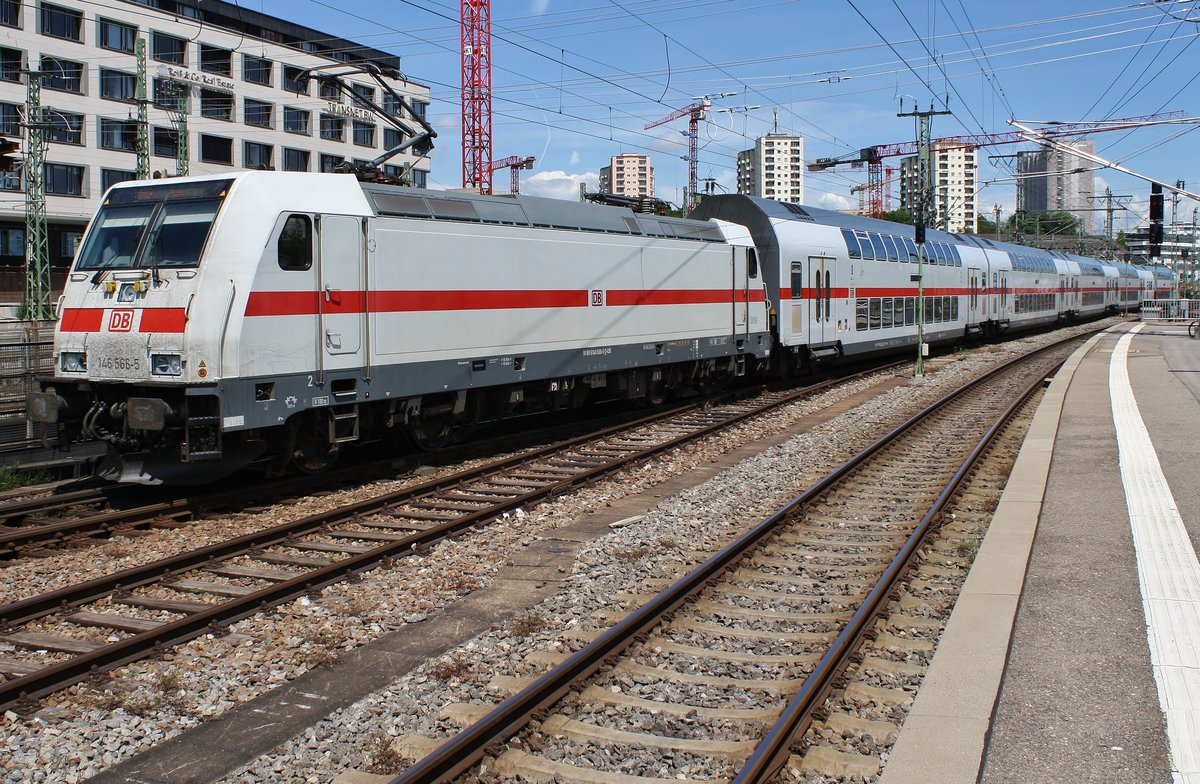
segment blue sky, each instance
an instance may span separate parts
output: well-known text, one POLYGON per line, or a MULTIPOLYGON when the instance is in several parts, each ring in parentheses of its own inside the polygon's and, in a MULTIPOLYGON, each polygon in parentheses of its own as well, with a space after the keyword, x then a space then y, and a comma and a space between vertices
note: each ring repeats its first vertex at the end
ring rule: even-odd
MULTIPOLYGON (((536 155, 536 170, 522 173, 522 192, 574 199, 581 181, 594 190, 599 169, 621 151, 652 155, 658 196, 679 203, 686 184, 686 119, 646 131, 642 127, 703 95, 714 96, 714 110, 700 129, 700 174, 733 191, 736 151, 752 146, 754 137, 771 130, 776 108, 779 131, 804 135, 806 158, 838 156, 869 146, 915 139, 914 120, 896 117, 900 105, 941 108, 947 98, 953 115, 934 118, 933 136, 1011 131, 1005 120, 1060 121, 1099 120, 1173 111, 1200 117, 1200 0, 1145 2, 925 0, 493 0, 493 156, 536 155)), ((440 134, 432 158, 434 187, 461 186, 458 2, 446 0, 241 0, 243 5, 398 54, 407 78, 432 87, 431 117, 440 134)), ((1097 154, 1148 176, 1200 190, 1200 134, 1189 124, 1094 134, 1097 154)), ((982 149, 980 212, 1010 214, 1016 200, 1010 167, 987 158, 1031 147, 1011 144, 982 149)), ((1096 171, 1096 190, 1134 197, 1115 222, 1118 229, 1144 222, 1150 184, 1112 170, 1096 171)), ((849 191, 866 173, 846 168, 806 176, 806 202, 838 208, 853 204, 849 191)), ((1190 222, 1197 202, 1184 199, 1177 206, 1179 221, 1190 222)), ((507 189, 507 172, 496 173, 496 190, 507 189)))

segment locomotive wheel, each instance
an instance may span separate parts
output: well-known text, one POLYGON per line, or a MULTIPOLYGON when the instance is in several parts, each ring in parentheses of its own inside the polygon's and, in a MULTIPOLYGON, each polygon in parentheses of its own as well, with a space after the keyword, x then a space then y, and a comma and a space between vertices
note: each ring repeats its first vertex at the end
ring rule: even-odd
POLYGON ((305 416, 297 429, 291 463, 296 470, 304 474, 317 474, 327 470, 338 460, 341 445, 330 440, 329 423, 325 415, 305 416))
POLYGON ((424 451, 434 451, 447 447, 452 442, 454 434, 453 416, 448 414, 422 416, 411 421, 408 426, 408 433, 415 446, 424 451))

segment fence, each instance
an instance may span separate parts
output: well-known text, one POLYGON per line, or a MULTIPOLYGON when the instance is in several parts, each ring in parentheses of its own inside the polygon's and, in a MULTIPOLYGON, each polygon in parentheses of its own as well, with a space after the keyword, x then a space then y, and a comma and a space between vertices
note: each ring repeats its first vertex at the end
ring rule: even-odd
POLYGON ((0 449, 25 446, 29 441, 40 438, 40 430, 27 420, 27 394, 37 389, 37 377, 51 374, 54 325, 54 321, 40 322, 0 322, 0 449))
POLYGON ((1200 299, 1164 299, 1160 300, 1143 300, 1141 304, 1141 320, 1151 322, 1171 322, 1175 321, 1184 322, 1200 320, 1200 299))

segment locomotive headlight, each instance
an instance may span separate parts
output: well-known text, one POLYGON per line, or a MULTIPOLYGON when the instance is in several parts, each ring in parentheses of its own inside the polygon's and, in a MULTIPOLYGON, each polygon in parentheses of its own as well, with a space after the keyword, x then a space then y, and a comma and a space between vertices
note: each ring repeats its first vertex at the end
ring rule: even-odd
POLYGON ((87 360, 86 353, 82 352, 62 352, 60 356, 60 366, 63 371, 70 372, 87 372, 87 360))
POLYGON ((158 375, 179 376, 182 372, 182 362, 181 355, 177 354, 152 354, 150 358, 151 369, 152 375, 158 375))

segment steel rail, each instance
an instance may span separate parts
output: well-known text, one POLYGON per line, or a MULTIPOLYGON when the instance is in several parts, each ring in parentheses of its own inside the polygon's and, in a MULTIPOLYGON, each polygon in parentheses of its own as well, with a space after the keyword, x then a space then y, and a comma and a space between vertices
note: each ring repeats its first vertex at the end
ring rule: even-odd
MULTIPOLYGON (((78 682, 94 674, 123 665, 205 633, 217 632, 231 623, 411 553, 462 530, 600 478, 848 379, 841 377, 800 389, 752 410, 737 413, 687 433, 442 524, 387 543, 364 553, 351 555, 319 569, 230 600, 100 648, 0 684, 0 710, 24 704, 78 682)), ((422 495, 447 488, 569 450, 577 446, 689 411, 694 405, 668 415, 658 414, 568 441, 407 488, 152 563, 34 597, 0 606, 0 625, 8 627, 116 594, 167 580, 173 576, 256 549, 287 544, 297 536, 422 495)), ((878 367, 848 378, 880 371, 878 367)))
MULTIPOLYGON (((993 423, 968 455, 915 528, 865 599, 785 708, 778 719, 730 784, 766 784, 789 759, 791 742, 808 730, 815 713, 822 705, 867 633, 889 603, 889 596, 908 569, 913 558, 961 485, 1006 425, 1045 382, 1043 377, 1030 383, 993 423)), ((1055 375, 1063 363, 1059 362, 1047 375, 1055 375)))
POLYGON ((1038 349, 979 376, 927 406, 827 474, 802 493, 627 616, 513 696, 509 697, 487 714, 391 780, 388 784, 435 784, 448 781, 464 773, 480 761, 489 747, 510 737, 526 725, 535 714, 556 702, 580 681, 593 675, 615 656, 660 623, 662 618, 678 608, 777 530, 785 520, 838 484, 876 454, 935 412, 995 377, 1046 352, 1082 338, 1074 337, 1038 349))

